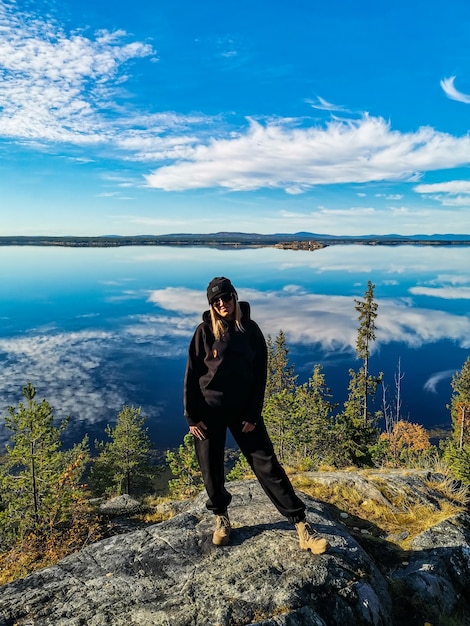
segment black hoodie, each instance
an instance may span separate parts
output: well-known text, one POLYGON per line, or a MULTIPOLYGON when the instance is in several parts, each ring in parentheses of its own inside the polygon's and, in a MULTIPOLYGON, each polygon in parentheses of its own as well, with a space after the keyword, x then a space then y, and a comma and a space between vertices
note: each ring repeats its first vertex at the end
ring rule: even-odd
POLYGON ((267 361, 267 353, 266 342, 260 329, 250 316, 250 305, 246 302, 239 302, 242 313, 241 323, 245 332, 237 331, 233 322, 224 322, 226 329, 220 340, 216 340, 213 334, 209 310, 203 314, 203 322, 198 326, 190 343, 184 383, 184 413, 189 426, 194 425, 201 421, 207 420, 208 415, 218 411, 222 414, 255 424, 260 420, 263 404, 266 381, 267 361))

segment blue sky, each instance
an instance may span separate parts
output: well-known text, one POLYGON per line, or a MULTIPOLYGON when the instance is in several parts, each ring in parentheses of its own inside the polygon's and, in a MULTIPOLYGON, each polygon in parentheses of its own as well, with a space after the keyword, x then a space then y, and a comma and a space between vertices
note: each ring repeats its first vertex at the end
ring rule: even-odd
POLYGON ((336 234, 470 233, 470 5, 469 0, 369 2, 297 0, 227 0, 91 1, 92 0, 0 1, 0 235, 61 235, 154 234, 189 232, 241 231, 266 233, 307 231, 336 234))

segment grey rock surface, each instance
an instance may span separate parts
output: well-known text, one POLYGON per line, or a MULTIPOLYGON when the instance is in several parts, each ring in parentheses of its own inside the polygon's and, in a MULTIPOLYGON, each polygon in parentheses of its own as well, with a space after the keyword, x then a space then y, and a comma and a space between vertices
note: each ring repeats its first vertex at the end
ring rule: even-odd
POLYGON ((111 499, 99 505, 100 512, 111 516, 116 515, 131 514, 140 511, 141 507, 140 503, 127 494, 122 494, 111 499))
MULTIPOLYGON (((421 626, 427 621, 437 626, 445 616, 464 615, 470 599, 470 518, 464 513, 440 523, 415 537, 410 551, 387 558, 385 541, 368 535, 357 539, 342 521, 348 518, 301 493, 307 505, 308 520, 331 542, 331 549, 324 555, 316 556, 299 549, 296 531, 273 507, 255 480, 229 483, 233 499, 230 509, 233 531, 231 545, 217 548, 211 544, 213 517, 205 509, 205 493, 181 505, 181 511, 170 520, 100 541, 50 567, 0 588, 0 626, 332 626, 421 626)), ((383 476, 387 488, 379 491, 362 476, 358 480, 365 499, 374 499, 383 504, 388 488, 412 494, 417 491, 424 500, 432 482, 417 474, 413 476, 383 476)), ((336 472, 334 478, 323 475, 322 480, 352 481, 355 474, 336 472)), ((460 626, 469 623, 463 619, 451 622, 460 626)))

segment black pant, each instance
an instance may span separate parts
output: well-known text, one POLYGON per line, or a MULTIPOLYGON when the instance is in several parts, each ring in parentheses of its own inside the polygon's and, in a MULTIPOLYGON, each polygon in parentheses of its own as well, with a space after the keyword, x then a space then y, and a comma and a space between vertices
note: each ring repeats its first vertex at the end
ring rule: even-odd
POLYGON ((296 495, 290 481, 275 454, 272 443, 263 423, 258 423, 253 431, 246 433, 242 432, 242 425, 239 419, 232 419, 223 414, 211 411, 207 419, 203 420, 207 427, 205 440, 195 439, 195 449, 208 497, 207 508, 215 514, 221 514, 225 513, 232 497, 225 487, 224 456, 227 428, 229 428, 235 440, 256 476, 262 488, 280 513, 294 523, 301 521, 305 518, 305 505, 296 495))

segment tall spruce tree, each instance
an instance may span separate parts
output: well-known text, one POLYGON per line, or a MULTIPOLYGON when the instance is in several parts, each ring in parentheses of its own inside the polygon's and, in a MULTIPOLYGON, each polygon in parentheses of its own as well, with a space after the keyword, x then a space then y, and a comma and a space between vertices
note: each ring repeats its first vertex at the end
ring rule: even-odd
POLYGON ((344 404, 344 410, 337 418, 336 430, 340 452, 338 461, 343 464, 350 463, 357 465, 369 465, 371 461, 370 446, 378 440, 378 430, 375 423, 378 418, 378 414, 371 414, 370 407, 370 400, 374 398, 378 387, 383 377, 382 373, 376 376, 371 375, 369 369, 369 362, 372 343, 375 339, 376 326, 375 322, 378 306, 374 299, 374 285, 368 280, 368 286, 363 300, 355 300, 355 308, 359 315, 359 324, 356 342, 356 351, 358 358, 362 360, 362 366, 356 371, 350 368, 349 372, 350 378, 347 400, 344 404))
POLYGON ((265 395, 266 399, 285 390, 289 392, 293 390, 297 377, 294 372, 294 367, 289 361, 289 350, 287 346, 285 333, 281 329, 273 342, 269 334, 267 338, 267 352, 268 356, 267 365, 267 378, 266 391, 265 395))
POLYGON ((263 416, 278 456, 281 462, 294 467, 314 466, 322 462, 330 462, 332 458, 331 446, 332 442, 331 436, 333 423, 332 412, 335 405, 331 401, 331 394, 325 383, 325 379, 320 365, 315 366, 312 375, 306 383, 298 385, 294 367, 289 361, 285 335, 281 329, 274 343, 268 337, 268 384, 264 407, 263 416))
POLYGON ((332 394, 326 384, 321 365, 316 364, 308 381, 297 389, 297 400, 300 411, 299 428, 297 439, 303 447, 303 457, 310 460, 314 466, 324 463, 333 463, 335 458, 335 450, 336 444, 334 434, 334 421, 333 412, 337 406, 332 400, 332 394))
POLYGON ((104 429, 110 440, 109 442, 96 441, 95 444, 99 454, 93 465, 90 476, 94 490, 99 493, 114 494, 119 495, 123 493, 129 494, 149 488, 153 476, 157 470, 149 463, 149 453, 151 449, 151 443, 145 423, 146 419, 142 414, 142 407, 124 406, 119 414, 114 428, 109 425, 104 429))
POLYGON ((267 379, 263 417, 281 462, 286 462, 293 436, 292 423, 292 417, 294 410, 296 381, 297 377, 294 372, 294 366, 289 362, 288 349, 284 332, 280 330, 274 341, 268 335, 267 342, 268 353, 267 372, 267 379))
POLYGON ((362 408, 363 404, 363 372, 349 369, 350 379, 348 390, 348 397, 344 405, 343 411, 337 416, 335 427, 337 454, 336 464, 341 465, 351 465, 366 466, 371 464, 372 459, 369 447, 378 439, 378 430, 369 420, 364 424, 362 408))
POLYGON ((6 547, 30 534, 40 538, 52 533, 68 519, 72 508, 76 508, 83 499, 81 481, 88 458, 88 447, 87 438, 67 451, 62 450, 61 435, 67 426, 67 419, 55 427, 52 407, 45 399, 38 403, 36 399, 36 390, 30 382, 21 390, 25 401, 20 401, 17 407, 9 407, 5 422, 6 427, 11 431, 11 443, 7 444, 4 461, 0 467, 0 488, 1 497, 0 526, 2 541, 6 547))
POLYGON ((355 299, 355 308, 359 315, 359 325, 356 342, 356 351, 358 358, 363 361, 363 365, 360 371, 358 382, 361 389, 362 401, 362 410, 364 425, 365 427, 368 421, 369 403, 369 396, 375 394, 377 384, 377 380, 369 376, 369 364, 371 345, 376 339, 376 331, 375 320, 377 316, 378 305, 374 299, 374 292, 375 286, 369 280, 363 301, 355 299))

